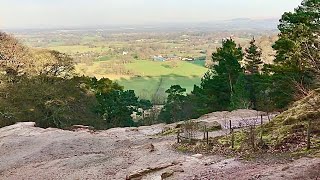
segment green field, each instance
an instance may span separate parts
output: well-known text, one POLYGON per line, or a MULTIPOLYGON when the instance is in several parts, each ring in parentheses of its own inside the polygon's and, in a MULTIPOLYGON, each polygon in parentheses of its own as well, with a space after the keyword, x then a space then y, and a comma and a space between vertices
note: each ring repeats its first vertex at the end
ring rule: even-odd
POLYGON ((185 88, 186 88, 188 93, 192 91, 194 86, 195 85, 199 85, 201 81, 201 77, 197 76, 180 76, 172 74, 170 75, 159 76, 147 77, 136 77, 128 79, 122 78, 124 79, 117 80, 118 83, 125 87, 125 89, 129 89, 134 90, 139 97, 142 98, 152 100, 156 95, 156 98, 160 98, 160 101, 164 101, 166 97, 166 95, 165 91, 170 88, 171 85, 175 85, 178 84, 185 88))
POLYGON ((131 70, 141 75, 141 77, 135 77, 127 79, 126 77, 116 81, 120 84, 126 88, 124 89, 130 89, 134 90, 139 97, 151 100, 156 97, 156 98, 160 98, 160 101, 166 98, 166 94, 165 91, 173 85, 179 85, 187 89, 187 92, 190 93, 193 89, 194 85, 199 85, 201 81, 201 78, 208 69, 202 66, 197 63, 195 64, 181 61, 177 63, 171 64, 173 62, 159 62, 139 60, 132 63, 127 64, 126 68, 131 70))
POLYGON ((206 68, 197 64, 182 61, 174 62, 160 62, 141 60, 137 60, 132 63, 126 64, 126 68, 129 69, 143 77, 148 76, 162 76, 173 75, 191 77, 193 76, 202 77, 207 70, 206 68))

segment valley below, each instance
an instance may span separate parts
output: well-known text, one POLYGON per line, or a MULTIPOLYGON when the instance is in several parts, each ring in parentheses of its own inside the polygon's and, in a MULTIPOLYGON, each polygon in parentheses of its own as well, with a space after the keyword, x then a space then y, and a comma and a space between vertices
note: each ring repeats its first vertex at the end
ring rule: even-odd
POLYGON ((174 31, 170 28, 159 32, 147 31, 143 30, 139 31, 135 30, 127 31, 122 30, 112 31, 105 29, 47 30, 24 31, 12 32, 20 41, 29 46, 36 49, 47 49, 61 52, 66 54, 73 58, 75 65, 75 71, 77 75, 84 76, 95 77, 99 79, 106 78, 116 81, 127 90, 134 90, 137 95, 141 98, 150 100, 157 104, 163 104, 167 97, 166 91, 170 86, 178 84, 185 88, 189 94, 193 89, 195 85, 201 85, 201 79, 210 68, 212 64, 212 54, 216 48, 221 47, 222 40, 231 37, 240 45, 244 47, 248 47, 250 41, 253 36, 257 38, 257 43, 262 49, 262 55, 264 63, 272 63, 274 52, 271 47, 277 38, 275 30, 267 28, 246 30, 240 29, 230 29, 230 33, 220 29, 214 29, 210 32, 207 28, 203 29, 191 29, 180 31, 174 31))

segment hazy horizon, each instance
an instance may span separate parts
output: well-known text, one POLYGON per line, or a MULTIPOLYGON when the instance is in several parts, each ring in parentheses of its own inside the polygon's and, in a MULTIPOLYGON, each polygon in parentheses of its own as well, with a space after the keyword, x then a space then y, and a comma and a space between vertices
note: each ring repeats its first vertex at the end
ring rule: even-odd
POLYGON ((98 26, 117 25, 137 25, 167 23, 181 23, 210 22, 224 20, 243 18, 260 19, 279 19, 284 12, 291 11, 301 3, 301 0, 270 0, 266 1, 260 0, 201 0, 203 1, 196 0, 127 0, 57 0, 53 1, 49 0, 2 0, 0 8, 0 28, 46 28, 98 26))

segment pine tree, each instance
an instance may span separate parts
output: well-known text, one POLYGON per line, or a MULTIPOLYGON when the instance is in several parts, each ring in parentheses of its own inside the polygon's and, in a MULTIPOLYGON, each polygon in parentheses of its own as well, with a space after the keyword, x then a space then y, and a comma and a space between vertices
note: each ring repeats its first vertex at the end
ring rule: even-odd
POLYGON ((160 122, 171 123, 186 119, 184 117, 183 111, 184 107, 184 103, 186 99, 186 89, 181 87, 180 85, 173 85, 165 92, 168 94, 168 98, 166 103, 164 107, 161 111, 159 117, 160 122))
POLYGON ((241 47, 237 47, 236 43, 231 39, 227 39, 222 42, 222 47, 217 49, 217 53, 213 53, 212 57, 213 63, 217 64, 213 66, 213 70, 218 74, 216 75, 227 78, 229 82, 228 82, 230 89, 231 97, 233 93, 233 85, 235 84, 239 74, 243 71, 239 62, 243 60, 243 54, 242 49, 241 47))
POLYGON ((260 65, 264 64, 263 63, 263 61, 261 59, 261 49, 254 43, 256 42, 254 38, 253 38, 250 43, 250 47, 245 49, 246 53, 245 63, 246 62, 245 68, 248 73, 253 74, 259 74, 260 65))
POLYGON ((273 68, 274 73, 282 74, 287 77, 290 84, 294 85, 300 89, 306 90, 311 89, 315 82, 316 84, 315 77, 320 78, 320 38, 319 40, 320 32, 320 15, 319 11, 320 7, 320 0, 303 0, 300 6, 293 11, 295 12, 285 12, 280 20, 280 24, 278 27, 280 31, 279 38, 273 47, 276 51, 276 55, 275 64, 273 68))

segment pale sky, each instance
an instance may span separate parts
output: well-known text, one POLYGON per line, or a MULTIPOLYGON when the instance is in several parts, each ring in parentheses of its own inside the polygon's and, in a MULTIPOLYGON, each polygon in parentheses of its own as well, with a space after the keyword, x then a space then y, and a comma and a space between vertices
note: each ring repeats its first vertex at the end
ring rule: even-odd
POLYGON ((291 11, 300 4, 302 0, 0 0, 0 28, 24 28, 47 27, 95 26, 129 24, 171 23, 174 22, 208 22, 218 20, 224 20, 238 18, 251 18, 255 19, 272 18, 280 18, 284 12, 291 11))

